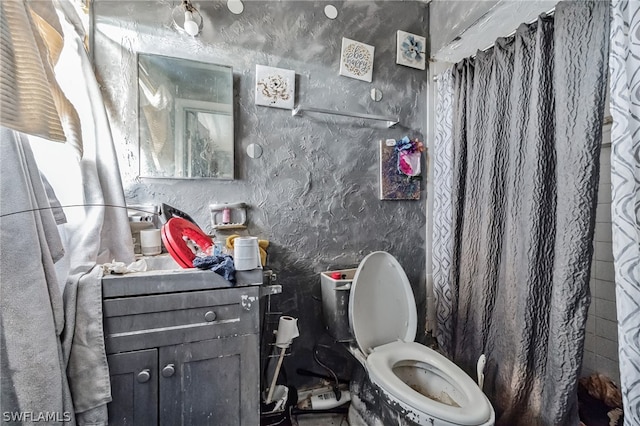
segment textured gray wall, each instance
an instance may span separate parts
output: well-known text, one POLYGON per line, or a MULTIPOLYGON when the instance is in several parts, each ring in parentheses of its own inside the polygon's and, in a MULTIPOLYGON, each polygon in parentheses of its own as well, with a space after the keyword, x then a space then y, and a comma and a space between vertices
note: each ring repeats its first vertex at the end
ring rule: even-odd
POLYGON ((431 52, 435 54, 445 47, 468 28, 489 12, 500 0, 455 0, 453 1, 433 1, 430 6, 431 32, 431 52))
POLYGON ((274 299, 284 313, 298 317, 302 336, 294 342, 293 355, 285 362, 290 371, 297 366, 312 368, 311 350, 315 341, 326 340, 321 319, 319 273, 327 269, 353 267, 369 252, 383 249, 393 254, 403 266, 413 287, 419 313, 418 340, 424 340, 425 297, 425 204, 427 195, 424 182, 420 201, 379 201, 378 140, 389 138, 416 137, 425 140, 427 108, 427 72, 395 64, 397 29, 428 36, 428 8, 424 2, 347 1, 334 3, 340 12, 336 20, 328 20, 322 11, 327 2, 293 1, 246 1, 243 15, 231 15, 223 1, 194 2, 206 19, 201 36, 194 39, 170 28, 170 10, 175 1, 98 1, 94 3, 94 59, 108 107, 129 203, 165 202, 189 213, 205 230, 210 231, 208 204, 243 201, 250 205, 248 234, 271 240, 268 263, 276 271, 285 291, 274 299), (234 68, 236 181, 201 180, 195 181, 137 179, 136 52, 153 53, 228 65, 234 68), (388 130, 384 123, 316 114, 292 118, 290 111, 254 105, 255 64, 296 70, 296 101, 302 105, 400 117, 401 125, 388 130), (376 46, 372 84, 338 75, 341 40, 342 36, 376 46), (265 152, 260 159, 250 159, 244 152, 250 143, 261 143, 265 152), (374 86, 383 92, 383 101, 375 103, 368 94, 374 86))

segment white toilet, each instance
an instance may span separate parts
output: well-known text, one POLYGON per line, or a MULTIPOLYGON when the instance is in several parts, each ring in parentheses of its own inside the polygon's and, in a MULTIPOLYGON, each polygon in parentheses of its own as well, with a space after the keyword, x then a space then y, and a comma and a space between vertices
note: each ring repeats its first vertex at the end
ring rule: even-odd
MULTIPOLYGON (((367 255, 357 269, 351 287, 349 298, 349 322, 356 344, 349 349, 364 367, 371 382, 379 388, 388 406, 396 407, 399 418, 405 419, 411 424, 423 425, 488 426, 494 425, 495 413, 490 403, 480 388, 466 373, 445 357, 435 351, 415 342, 417 318, 415 301, 410 284, 402 267, 393 256, 380 250, 367 255)), ((351 425, 360 423, 350 416, 351 425)))

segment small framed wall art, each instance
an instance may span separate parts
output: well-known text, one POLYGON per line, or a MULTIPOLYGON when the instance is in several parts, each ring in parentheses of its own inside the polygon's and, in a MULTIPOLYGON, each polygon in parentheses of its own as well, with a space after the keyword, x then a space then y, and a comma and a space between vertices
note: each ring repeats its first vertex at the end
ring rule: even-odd
POLYGON ((402 65, 423 70, 425 70, 426 44, 426 38, 399 30, 397 33, 397 52, 396 63, 402 65))
POLYGON ((382 200, 419 200, 421 187, 421 171, 422 153, 424 150, 424 144, 417 140, 412 140, 405 136, 404 138, 398 141, 391 139, 384 141, 380 140, 380 191, 379 198, 382 200))
POLYGON ((256 73, 255 104, 257 105, 288 109, 293 109, 295 99, 295 71, 291 70, 277 68, 260 65, 256 65, 256 73))
POLYGON ((373 64, 375 47, 360 42, 345 38, 342 38, 342 43, 340 67, 339 74, 344 76, 369 82, 373 81, 372 80, 373 64))

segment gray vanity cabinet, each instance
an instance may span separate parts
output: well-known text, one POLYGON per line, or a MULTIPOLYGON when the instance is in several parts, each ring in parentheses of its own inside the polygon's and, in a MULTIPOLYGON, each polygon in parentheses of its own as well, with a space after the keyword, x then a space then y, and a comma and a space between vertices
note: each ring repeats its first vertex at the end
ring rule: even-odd
POLYGON ((108 405, 110 425, 137 425, 188 426, 193 425, 242 426, 259 424, 259 285, 194 291, 165 292, 158 294, 139 294, 127 297, 107 297, 103 299, 105 336, 111 379, 113 401, 108 405))

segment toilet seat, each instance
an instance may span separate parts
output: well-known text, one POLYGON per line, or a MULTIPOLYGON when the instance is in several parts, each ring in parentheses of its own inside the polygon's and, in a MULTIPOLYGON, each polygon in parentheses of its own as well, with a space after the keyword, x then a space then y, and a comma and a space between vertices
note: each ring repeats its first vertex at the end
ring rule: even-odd
POLYGON ((435 351, 415 342, 406 342, 396 341, 377 348, 367 357, 367 368, 370 379, 386 392, 419 411, 428 413, 433 416, 451 423, 461 425, 478 425, 485 424, 491 417, 491 407, 486 397, 471 378, 456 365, 445 357, 435 351), (427 364, 437 370, 448 379, 454 382, 459 391, 463 394, 465 401, 457 400, 461 407, 456 407, 439 402, 424 395, 412 388, 394 373, 393 368, 400 363, 410 361, 427 364))

